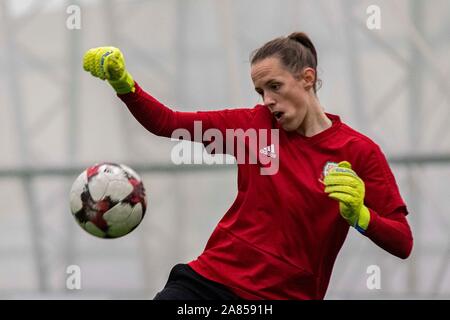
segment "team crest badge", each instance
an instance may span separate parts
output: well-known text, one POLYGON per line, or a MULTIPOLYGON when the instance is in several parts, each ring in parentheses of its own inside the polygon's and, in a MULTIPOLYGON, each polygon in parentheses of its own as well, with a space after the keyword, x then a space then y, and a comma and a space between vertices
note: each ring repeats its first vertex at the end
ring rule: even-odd
POLYGON ((338 163, 334 162, 328 161, 324 166, 319 179, 320 182, 323 183, 325 177, 326 177, 332 168, 338 167, 338 163))

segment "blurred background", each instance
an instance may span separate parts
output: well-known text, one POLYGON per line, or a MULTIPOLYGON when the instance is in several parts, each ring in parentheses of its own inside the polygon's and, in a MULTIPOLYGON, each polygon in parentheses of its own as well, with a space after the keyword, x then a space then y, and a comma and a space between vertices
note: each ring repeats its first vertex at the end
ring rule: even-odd
POLYGON ((106 44, 120 47, 125 56, 128 69, 142 87, 167 105, 177 110, 213 110, 237 107, 251 107, 261 102, 254 91, 250 76, 249 54, 268 40, 299 30, 310 35, 318 51, 319 75, 324 84, 317 94, 327 112, 339 114, 344 122, 369 136, 380 145, 388 158, 410 213, 408 217, 416 241, 410 259, 402 260, 388 254, 352 229, 336 262, 326 299, 450 299, 450 189, 447 185, 450 175, 450 2, 446 0, 378 0, 374 1, 330 0, 104 0, 94 1, 0 0, 0 299, 150 299, 162 288, 174 263, 191 261, 201 253, 214 227, 232 203, 237 192, 235 165, 209 166, 192 165, 176 166, 171 163, 170 152, 176 142, 154 136, 139 125, 107 84, 93 78, 81 69, 84 50, 106 44), (141 174, 147 189, 148 209, 142 224, 126 237, 114 240, 96 239, 77 226, 69 211, 69 190, 74 179, 88 166, 101 161, 125 163, 141 174), (66 289, 67 269, 71 264, 81 267, 81 290, 66 289), (370 265, 380 266, 382 288, 370 290, 366 285, 370 265), (368 28, 369 5, 377 5, 381 14, 381 29, 368 28))

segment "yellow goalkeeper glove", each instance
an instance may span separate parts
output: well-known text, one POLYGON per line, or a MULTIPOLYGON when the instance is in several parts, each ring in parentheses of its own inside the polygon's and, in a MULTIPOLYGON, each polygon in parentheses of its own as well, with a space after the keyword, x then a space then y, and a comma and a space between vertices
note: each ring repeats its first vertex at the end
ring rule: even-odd
POLYGON ((338 166, 330 170, 329 174, 324 178, 325 188, 325 192, 333 199, 339 201, 339 205, 340 213, 344 219, 346 219, 348 223, 362 233, 367 230, 370 220, 370 213, 368 208, 364 205, 365 187, 364 183, 351 168, 351 164, 347 161, 343 161, 338 164, 338 166))
POLYGON ((117 93, 123 94, 135 91, 134 81, 132 77, 125 68, 125 63, 123 55, 119 49, 114 47, 99 47, 90 49, 84 54, 83 61, 83 66, 84 70, 90 72, 95 77, 97 77, 103 80, 107 80, 117 93))

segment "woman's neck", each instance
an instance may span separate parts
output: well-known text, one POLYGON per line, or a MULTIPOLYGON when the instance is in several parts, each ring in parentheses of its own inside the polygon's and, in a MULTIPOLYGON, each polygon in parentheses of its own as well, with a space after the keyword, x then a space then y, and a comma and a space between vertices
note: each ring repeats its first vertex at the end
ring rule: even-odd
POLYGON ((317 98, 314 95, 310 100, 305 117, 301 125, 297 130, 298 133, 306 137, 311 137, 331 127, 332 126, 332 122, 326 115, 323 108, 317 98))

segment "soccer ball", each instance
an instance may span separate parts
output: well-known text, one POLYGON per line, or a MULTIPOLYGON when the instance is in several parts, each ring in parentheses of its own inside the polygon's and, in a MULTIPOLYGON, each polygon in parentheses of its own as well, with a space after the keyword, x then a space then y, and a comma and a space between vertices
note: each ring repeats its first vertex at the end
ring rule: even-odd
POLYGON ((93 235, 102 238, 116 238, 121 237, 129 233, 139 225, 143 218, 146 210, 146 199, 145 190, 141 179, 137 173, 130 168, 122 164, 106 163, 100 163, 88 168, 80 174, 73 184, 70 193, 70 203, 71 211, 76 221, 84 230, 93 235))

